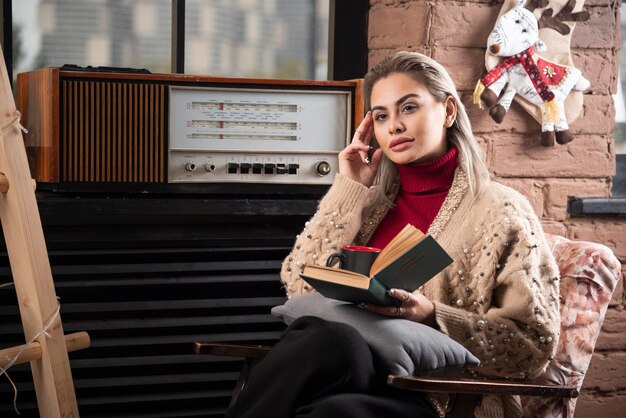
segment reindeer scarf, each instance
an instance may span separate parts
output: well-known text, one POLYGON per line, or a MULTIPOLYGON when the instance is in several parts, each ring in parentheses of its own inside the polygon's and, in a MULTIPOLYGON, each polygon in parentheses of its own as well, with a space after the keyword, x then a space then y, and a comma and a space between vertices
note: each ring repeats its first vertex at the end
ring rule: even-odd
POLYGON ((536 91, 544 102, 544 111, 549 119, 554 121, 558 120, 558 108, 553 100, 555 96, 548 86, 544 79, 538 66, 535 62, 533 49, 531 47, 526 50, 512 56, 507 57, 494 68, 481 78, 482 86, 479 84, 475 93, 479 96, 485 88, 491 85, 501 77, 506 70, 520 63, 528 75, 536 91))

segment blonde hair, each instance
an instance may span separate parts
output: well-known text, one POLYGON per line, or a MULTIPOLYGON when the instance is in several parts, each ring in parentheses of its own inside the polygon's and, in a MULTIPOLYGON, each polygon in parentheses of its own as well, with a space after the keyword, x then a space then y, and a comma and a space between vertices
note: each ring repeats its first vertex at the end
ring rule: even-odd
MULTIPOLYGON (((435 98, 443 102, 449 97, 453 98, 457 106, 456 118, 451 127, 447 128, 446 135, 447 141, 456 147, 459 153, 459 164, 467 176, 471 193, 476 197, 481 194, 489 178, 489 174, 482 150, 474 137, 466 110, 460 99, 453 80, 443 66, 434 60, 419 53, 402 51, 393 56, 385 58, 372 68, 364 77, 364 92, 366 109, 370 109, 372 89, 376 83, 394 73, 404 73, 426 87, 435 98)), ((374 184, 379 185, 378 194, 374 200, 374 205, 381 203, 393 204, 387 196, 397 176, 397 171, 393 163, 384 155, 374 184)))

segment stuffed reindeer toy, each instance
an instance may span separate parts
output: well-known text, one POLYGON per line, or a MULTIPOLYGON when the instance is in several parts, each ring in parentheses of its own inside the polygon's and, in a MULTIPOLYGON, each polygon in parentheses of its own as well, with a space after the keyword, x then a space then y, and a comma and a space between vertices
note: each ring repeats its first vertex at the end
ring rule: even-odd
MULTIPOLYGON (((571 90, 586 90, 590 85, 589 81, 582 76, 581 71, 573 67, 554 63, 539 57, 534 51, 546 51, 546 46, 539 38, 539 31, 542 20, 553 23, 559 20, 552 16, 552 9, 545 9, 539 22, 531 10, 523 7, 525 0, 516 0, 516 6, 500 16, 488 39, 488 54, 501 58, 500 62, 478 81, 473 99, 482 109, 483 104, 490 108, 490 116, 498 123, 502 122, 515 96, 518 95, 541 109, 542 132, 540 141, 543 146, 553 146, 555 141, 562 145, 574 139, 567 124, 564 102, 571 90)), ((575 16, 573 20, 585 20, 581 13, 571 13, 576 0, 570 0, 559 15, 575 16)), ((548 5, 548 0, 530 2, 536 5, 548 5)), ((569 31, 569 27, 563 23, 561 29, 569 31)))

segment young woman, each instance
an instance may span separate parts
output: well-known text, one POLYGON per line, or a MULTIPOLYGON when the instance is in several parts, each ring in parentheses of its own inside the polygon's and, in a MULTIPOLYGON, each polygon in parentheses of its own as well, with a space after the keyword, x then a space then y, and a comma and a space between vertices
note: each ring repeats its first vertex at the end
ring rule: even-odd
MULTIPOLYGON (((328 255, 342 246, 352 244, 384 247, 408 222, 436 238, 455 262, 412 294, 400 289, 390 290, 399 306, 386 307, 369 305, 365 308, 380 315, 407 319, 432 326, 464 345, 482 361, 475 374, 517 379, 537 376, 545 369, 556 348, 560 320, 558 305, 558 271, 538 220, 526 199, 514 190, 491 181, 481 151, 471 131, 469 120, 450 76, 440 64, 419 53, 402 52, 381 61, 365 76, 364 87, 368 112, 349 145, 339 155, 339 175, 284 261, 281 276, 289 298, 315 291, 298 277, 306 263, 323 265, 328 255)), ((305 316, 294 322, 252 375, 248 386, 227 416, 232 417, 417 417, 445 416, 451 398, 386 389, 383 376, 376 376, 368 346, 352 327, 305 316)), ((485 396, 477 409, 477 416, 521 417, 520 398, 485 396)))

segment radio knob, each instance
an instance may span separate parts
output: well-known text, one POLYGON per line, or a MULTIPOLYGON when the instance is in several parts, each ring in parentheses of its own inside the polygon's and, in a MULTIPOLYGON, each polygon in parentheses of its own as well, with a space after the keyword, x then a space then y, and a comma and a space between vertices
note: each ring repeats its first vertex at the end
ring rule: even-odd
POLYGON ((318 163, 317 163, 315 167, 315 170, 319 176, 325 176, 329 174, 331 170, 331 168, 330 164, 326 161, 322 161, 318 163))
POLYGON ((195 163, 189 162, 185 164, 185 169, 186 171, 191 172, 195 171, 196 167, 195 163))

